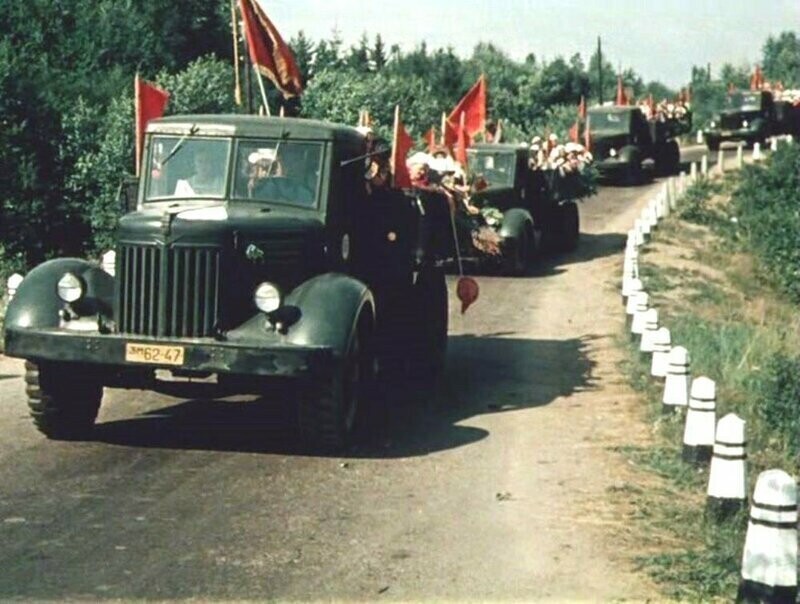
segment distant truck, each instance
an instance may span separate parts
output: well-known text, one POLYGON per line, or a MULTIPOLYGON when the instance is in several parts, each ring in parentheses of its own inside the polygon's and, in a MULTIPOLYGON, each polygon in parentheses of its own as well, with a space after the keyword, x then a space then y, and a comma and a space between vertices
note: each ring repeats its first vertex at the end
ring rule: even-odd
POLYGON ((800 107, 787 101, 776 101, 771 91, 737 91, 726 96, 725 107, 710 123, 704 136, 709 150, 718 150, 722 142, 736 142, 741 141, 750 146, 757 142, 763 145, 770 136, 784 134, 800 135, 800 107))
POLYGON ((602 176, 625 181, 632 184, 640 183, 643 173, 643 162, 650 160, 654 162, 656 172, 665 175, 678 173, 680 166, 680 150, 676 137, 691 131, 691 112, 681 119, 648 120, 642 110, 637 106, 599 106, 588 109, 587 125, 590 133, 592 149, 596 167, 602 176))
POLYGON ((578 244, 580 227, 577 200, 592 193, 584 184, 577 171, 563 175, 557 170, 529 170, 529 151, 526 145, 478 143, 468 150, 468 166, 471 174, 485 178, 488 188, 472 195, 470 203, 481 210, 481 215, 471 219, 463 214, 457 222, 457 237, 461 256, 469 262, 488 268, 494 266, 506 274, 515 275, 524 274, 537 250, 544 249, 566 251, 574 250, 578 244), (500 254, 491 256, 474 244, 474 226, 485 222, 487 227, 494 230, 498 237, 500 254))

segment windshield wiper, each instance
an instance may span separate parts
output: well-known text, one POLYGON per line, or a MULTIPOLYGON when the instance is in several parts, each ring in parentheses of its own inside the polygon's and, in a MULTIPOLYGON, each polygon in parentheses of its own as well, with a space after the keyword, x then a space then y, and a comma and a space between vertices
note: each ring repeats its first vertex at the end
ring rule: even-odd
POLYGON ((193 136, 197 133, 198 129, 197 125, 192 125, 189 130, 188 133, 181 137, 172 149, 160 163, 162 169, 166 165, 169 160, 181 149, 185 142, 189 137, 193 136))

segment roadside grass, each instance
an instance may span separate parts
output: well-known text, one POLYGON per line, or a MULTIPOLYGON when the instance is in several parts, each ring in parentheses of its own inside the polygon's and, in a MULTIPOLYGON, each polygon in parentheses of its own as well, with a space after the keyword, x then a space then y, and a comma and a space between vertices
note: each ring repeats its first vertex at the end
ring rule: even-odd
MULTIPOLYGON (((796 473, 800 444, 800 320, 792 303, 775 290, 762 267, 740 236, 726 201, 736 186, 738 175, 725 180, 692 187, 678 213, 661 224, 639 260, 641 277, 652 304, 659 312, 659 324, 670 328, 673 345, 682 345, 690 351, 691 376, 707 375, 717 383, 717 418, 733 411, 747 421, 748 482, 751 488, 760 472, 773 467, 796 473)), ((650 377, 649 359, 640 354, 627 334, 619 340, 627 352, 622 368, 633 386, 647 402, 645 413, 653 428, 653 445, 619 448, 630 464, 659 479, 659 486, 627 496, 633 500, 644 552, 635 562, 663 588, 665 596, 682 601, 730 601, 736 594, 748 511, 722 522, 705 515, 707 468, 698 469, 681 461, 684 411, 663 415, 661 400, 664 384, 650 377)))

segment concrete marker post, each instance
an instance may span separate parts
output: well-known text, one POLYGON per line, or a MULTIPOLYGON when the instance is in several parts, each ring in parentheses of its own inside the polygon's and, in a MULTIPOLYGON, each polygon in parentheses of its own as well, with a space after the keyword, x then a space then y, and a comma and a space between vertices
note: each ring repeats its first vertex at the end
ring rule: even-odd
POLYGON ((793 144, 794 140, 794 138, 792 134, 787 134, 786 136, 786 140, 787 144, 793 144))
POLYGON ((697 466, 704 465, 711 460, 715 436, 716 414, 716 386, 714 381, 707 377, 701 376, 692 381, 683 439, 683 460, 697 466))
POLYGON ((674 177, 670 177, 667 183, 667 187, 669 192, 669 206, 671 211, 677 210, 677 201, 678 203, 677 194, 676 180, 674 177))
POLYGON ((773 136, 771 137, 770 138, 770 151, 774 153, 775 152, 777 151, 778 147, 778 137, 774 136, 773 136))
POLYGON ((668 366, 668 359, 671 348, 671 335, 669 329, 665 327, 660 327, 654 335, 653 346, 654 350, 652 355, 651 368, 650 372, 652 377, 663 379, 666 378, 668 366))
POLYGON ((20 273, 14 273, 8 278, 6 283, 7 289, 7 301, 10 303, 16 293, 17 290, 24 278, 20 273))
POLYGON ((637 294, 635 306, 630 329, 631 337, 634 340, 644 332, 646 323, 645 316, 649 308, 649 293, 642 291, 637 294))
POLYGON ((745 434, 746 422, 734 413, 730 413, 718 421, 717 425, 708 481, 706 510, 709 515, 716 519, 723 519, 731 516, 743 509, 747 499, 746 444, 745 434))
POLYGON ((717 162, 717 166, 716 166, 718 174, 724 174, 725 170, 725 157, 723 149, 719 149, 718 154, 717 162))
POLYGON ((679 182, 680 196, 681 198, 685 195, 687 187, 687 182, 686 173, 682 170, 679 175, 679 182))
POLYGON ((697 131, 696 138, 696 143, 699 144, 703 144, 704 142, 704 134, 702 129, 697 131))
POLYGON ((742 562, 741 579, 736 599, 736 603, 779 603, 794 604, 797 597, 797 562, 798 558, 797 525, 798 518, 797 503, 797 484, 794 478, 782 470, 774 469, 760 473, 753 494, 742 562))
POLYGON ((668 365, 667 372, 662 400, 662 411, 665 413, 671 413, 675 409, 688 406, 689 396, 690 368, 690 359, 688 350, 681 346, 674 346, 670 352, 668 358, 668 365))
POLYGON ((753 145, 752 159, 755 162, 761 161, 762 157, 761 146, 759 142, 755 142, 753 145))
POLYGON ((701 159, 701 174, 703 177, 707 177, 708 173, 708 155, 704 154, 701 159))
POLYGON ((644 322, 639 349, 640 352, 646 355, 648 354, 652 354, 654 350, 655 335, 659 329, 658 314, 658 310, 654 308, 649 308, 644 314, 644 322))
POLYGON ((741 143, 737 145, 737 150, 736 163, 737 169, 741 170, 744 165, 744 160, 743 151, 744 147, 741 143))
POLYGON ((698 166, 697 162, 692 162, 690 166, 690 178, 692 183, 696 182, 698 177, 698 166))
POLYGON ((109 250, 102 255, 101 262, 101 266, 104 271, 113 277, 115 274, 116 252, 113 250, 109 250))
POLYGON ((646 310, 649 300, 649 295, 641 289, 640 290, 632 292, 628 299, 625 307, 625 311, 628 319, 632 321, 638 309, 641 304, 640 300, 641 294, 645 294, 644 305, 644 309, 646 310))

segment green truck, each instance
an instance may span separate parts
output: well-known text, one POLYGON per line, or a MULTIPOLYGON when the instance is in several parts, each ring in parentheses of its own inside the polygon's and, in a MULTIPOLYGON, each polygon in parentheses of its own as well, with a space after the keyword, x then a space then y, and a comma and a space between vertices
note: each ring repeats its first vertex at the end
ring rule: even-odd
POLYGON ((434 207, 443 199, 385 189, 367 192, 364 177, 365 137, 353 128, 308 120, 247 116, 191 115, 154 120, 147 128, 142 175, 118 224, 114 277, 95 263, 75 258, 54 259, 37 266, 24 278, 6 312, 5 354, 26 360, 26 389, 33 422, 47 437, 59 439, 89 438, 106 387, 175 391, 181 380, 217 378, 210 395, 263 392, 272 380, 286 379, 296 394, 299 434, 311 447, 335 451, 348 445, 375 391, 375 381, 382 370, 438 371, 443 365, 447 341, 448 307, 443 261, 434 251, 451 233, 446 209, 434 207))
POLYGON ((462 212, 456 220, 460 255, 462 259, 487 269, 496 268, 507 274, 516 275, 524 274, 537 253, 546 250, 571 251, 577 247, 580 233, 578 200, 594 192, 582 175, 577 173, 562 174, 557 170, 530 170, 529 165, 529 151, 527 145, 478 143, 467 150, 469 173, 486 181, 487 188, 471 196, 470 203, 480 210, 480 214, 470 216, 462 212), (500 253, 490 254, 476 245, 476 232, 483 228, 491 228, 497 236, 500 253))
POLYGON ((663 175, 677 174, 680 168, 680 149, 676 138, 691 131, 691 113, 680 119, 658 119, 648 120, 642 110, 636 106, 597 106, 589 109, 587 126, 590 132, 591 148, 595 161, 595 165, 601 176, 634 184, 640 183, 644 175, 643 166, 645 162, 651 162, 656 172, 663 175))
POLYGON ((749 146, 759 142, 763 147, 770 136, 784 134, 800 135, 800 107, 786 101, 776 101, 771 91, 737 91, 727 95, 723 109, 711 120, 704 134, 707 146, 711 150, 718 150, 723 142, 743 142, 749 146))

